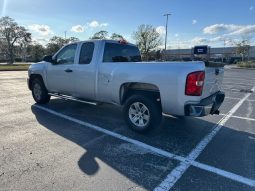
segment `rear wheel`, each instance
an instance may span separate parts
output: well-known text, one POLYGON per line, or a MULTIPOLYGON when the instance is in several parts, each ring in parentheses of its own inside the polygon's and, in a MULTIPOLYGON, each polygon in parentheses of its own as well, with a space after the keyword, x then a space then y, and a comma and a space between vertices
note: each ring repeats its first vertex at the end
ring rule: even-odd
POLYGON ((50 100, 50 95, 49 97, 48 92, 41 79, 40 79, 37 78, 32 81, 32 94, 34 99, 37 103, 44 104, 48 103, 50 100))
POLYGON ((145 132, 157 127, 160 125, 162 117, 162 113, 160 105, 153 97, 149 97, 145 95, 143 95, 137 94, 139 95, 134 95, 128 98, 125 103, 124 108, 124 117, 129 127, 133 130, 139 132, 145 132))

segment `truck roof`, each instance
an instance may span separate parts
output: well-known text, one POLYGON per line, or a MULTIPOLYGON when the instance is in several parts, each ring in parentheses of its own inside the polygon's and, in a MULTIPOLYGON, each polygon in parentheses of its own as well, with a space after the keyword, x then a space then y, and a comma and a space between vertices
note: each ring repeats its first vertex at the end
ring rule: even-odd
MULTIPOLYGON (((91 39, 87 40, 74 42, 72 43, 77 43, 92 42, 101 42, 116 43, 127 44, 128 45, 137 46, 133 44, 128 42, 129 41, 123 40, 118 40, 104 39, 91 39)), ((72 44, 71 42, 70 44, 72 44)))

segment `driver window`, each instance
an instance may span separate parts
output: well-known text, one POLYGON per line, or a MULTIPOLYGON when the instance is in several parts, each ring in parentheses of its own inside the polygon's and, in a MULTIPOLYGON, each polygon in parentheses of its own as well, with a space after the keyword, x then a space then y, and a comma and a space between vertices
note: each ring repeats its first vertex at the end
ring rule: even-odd
POLYGON ((65 48, 60 51, 56 57, 57 64, 74 64, 74 60, 77 46, 77 44, 72 44, 65 47, 65 48))

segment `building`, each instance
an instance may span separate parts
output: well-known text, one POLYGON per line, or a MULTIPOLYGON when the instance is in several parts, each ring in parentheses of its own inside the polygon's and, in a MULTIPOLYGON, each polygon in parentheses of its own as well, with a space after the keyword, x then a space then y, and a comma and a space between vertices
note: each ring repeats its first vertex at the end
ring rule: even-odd
MULTIPOLYGON (((226 59, 237 58, 241 58, 241 56, 237 54, 236 53, 236 47, 222 47, 220 48, 210 48, 210 58, 213 59, 226 59)), ((167 50, 166 52, 166 56, 167 60, 191 60, 193 57, 193 49, 174 49, 170 50, 167 50)), ((249 52, 249 59, 251 60, 255 60, 255 46, 251 46, 249 52)))

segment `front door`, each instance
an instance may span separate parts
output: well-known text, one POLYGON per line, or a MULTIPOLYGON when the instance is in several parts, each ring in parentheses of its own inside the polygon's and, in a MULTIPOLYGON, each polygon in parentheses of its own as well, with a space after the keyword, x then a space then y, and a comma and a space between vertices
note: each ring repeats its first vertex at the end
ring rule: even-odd
POLYGON ((49 91, 63 94, 72 95, 72 94, 75 90, 75 86, 74 77, 75 76, 74 69, 75 58, 77 50, 77 44, 71 44, 66 46, 61 50, 60 50, 54 58, 55 62, 54 64, 49 64, 47 70, 47 83, 49 91))

